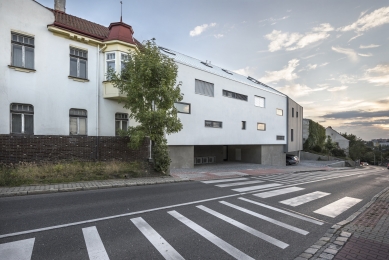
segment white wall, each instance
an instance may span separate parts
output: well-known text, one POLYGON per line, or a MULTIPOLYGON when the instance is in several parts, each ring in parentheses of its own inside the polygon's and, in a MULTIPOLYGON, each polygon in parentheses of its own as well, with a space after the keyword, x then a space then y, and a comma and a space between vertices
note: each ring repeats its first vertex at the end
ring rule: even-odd
POLYGON ((349 144, 349 140, 348 140, 342 136, 334 130, 332 128, 328 127, 326 129, 326 136, 330 136, 332 140, 332 142, 335 142, 339 144, 339 148, 344 149, 348 152, 349 144))
POLYGON ((55 36, 47 30, 47 25, 55 22, 53 13, 35 2, 28 0, 17 0, 13 1, 0 1, 0 15, 2 23, 0 27, 0 45, 2 49, 0 59, 0 134, 10 134, 10 103, 25 103, 34 105, 34 135, 69 135, 69 108, 75 108, 86 109, 88 113, 88 135, 96 135, 96 101, 96 70, 97 48, 83 43, 69 40, 61 37, 55 36), (16 30, 34 35, 35 43, 35 66, 36 72, 29 73, 17 71, 8 67, 11 63, 11 30, 16 30), (88 76, 89 82, 76 82, 69 78, 69 50, 70 44, 88 50, 88 76))
POLYGON ((183 129, 178 133, 167 136, 169 145, 212 145, 223 144, 227 145, 240 144, 286 144, 286 138, 282 141, 277 141, 275 136, 280 135, 286 136, 286 97, 281 95, 270 93, 264 90, 209 73, 189 66, 178 63, 178 77, 177 82, 182 81, 181 91, 184 95, 182 102, 191 103, 191 114, 185 114, 179 113, 178 115, 183 125, 183 129), (195 94, 195 79, 209 82, 214 84, 214 97, 195 94), (248 96, 248 102, 226 97, 221 94, 223 89, 248 96), (218 121, 223 121, 223 128, 210 128, 204 126, 205 120, 218 121), (254 104, 254 95, 266 97, 265 108, 256 107, 254 104), (266 123, 266 131, 257 131, 257 122, 266 123), (284 110, 284 116, 276 116, 276 107, 284 110), (241 121, 246 121, 246 130, 241 130, 241 121))

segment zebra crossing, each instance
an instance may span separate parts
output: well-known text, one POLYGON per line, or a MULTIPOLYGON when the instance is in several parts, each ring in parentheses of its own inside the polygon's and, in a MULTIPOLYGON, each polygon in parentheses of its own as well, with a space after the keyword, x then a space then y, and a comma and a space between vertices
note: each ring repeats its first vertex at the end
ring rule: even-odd
MULTIPOLYGON (((229 188, 233 191, 246 194, 251 191, 253 196, 263 199, 276 197, 281 195, 290 194, 303 191, 305 188, 296 186, 296 184, 300 185, 309 183, 361 174, 361 173, 343 171, 341 172, 318 173, 316 172, 279 174, 275 175, 255 177, 249 177, 226 179, 219 180, 201 181, 205 184, 212 184, 220 188, 229 188), (243 186, 245 187, 234 188, 237 186, 243 186)), ((336 217, 355 205, 361 201, 361 199, 348 197, 344 197, 312 212, 314 213, 332 218, 336 217)), ((293 197, 279 201, 279 203, 292 207, 296 207, 319 200, 327 196, 331 195, 331 193, 320 191, 316 191, 293 197)))

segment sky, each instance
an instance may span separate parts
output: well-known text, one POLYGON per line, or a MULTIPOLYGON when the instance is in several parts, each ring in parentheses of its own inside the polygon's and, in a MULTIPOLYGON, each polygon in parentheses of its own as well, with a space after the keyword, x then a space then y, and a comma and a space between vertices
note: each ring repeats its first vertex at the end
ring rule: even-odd
MULTIPOLYGON (((389 138, 389 0, 263 0, 123 0, 123 21, 134 28, 134 37, 141 41, 155 38, 158 45, 174 50, 201 60, 207 60, 216 65, 241 74, 253 77, 286 94, 304 107, 304 118, 312 119, 325 127, 330 126, 337 131, 351 133, 365 140, 380 138, 389 138)), ((66 12, 105 26, 120 20, 120 1, 104 0, 66 0, 66 12)), ((42 4, 52 8, 55 0, 36 0, 42 4)))

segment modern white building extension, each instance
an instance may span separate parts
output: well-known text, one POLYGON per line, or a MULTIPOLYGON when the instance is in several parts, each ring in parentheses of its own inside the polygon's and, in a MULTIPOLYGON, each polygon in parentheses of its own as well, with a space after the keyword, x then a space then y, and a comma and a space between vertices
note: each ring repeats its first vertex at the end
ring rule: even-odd
MULTIPOLYGON (((17 136, 59 136, 76 138, 81 137, 115 137, 117 129, 124 129, 137 123, 128 118, 128 110, 124 109, 117 101, 123 95, 104 77, 108 67, 120 71, 122 63, 129 53, 138 49, 140 44, 133 36, 134 32, 131 26, 121 22, 112 23, 107 27, 67 14, 64 0, 55 0, 55 9, 47 8, 32 0, 0 1, 0 15, 2 22, 0 29, 0 44, 2 48, 0 58, 0 136, 3 140, 17 136)), ((302 107, 278 91, 250 77, 242 76, 223 68, 187 56, 162 47, 161 52, 174 59, 178 66, 178 81, 182 82, 181 90, 184 98, 181 102, 176 104, 184 128, 181 132, 167 136, 173 167, 192 167, 198 163, 221 162, 225 160, 277 165, 285 165, 285 152, 302 150, 302 107)), ((11 142, 2 146, 1 153, 7 153, 11 142)))

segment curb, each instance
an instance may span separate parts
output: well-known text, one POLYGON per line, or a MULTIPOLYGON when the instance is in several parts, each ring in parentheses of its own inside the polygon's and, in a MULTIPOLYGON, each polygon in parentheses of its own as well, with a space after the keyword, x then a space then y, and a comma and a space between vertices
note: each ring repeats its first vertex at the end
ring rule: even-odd
POLYGON ((380 195, 389 190, 389 186, 371 198, 371 201, 366 204, 356 212, 346 219, 334 225, 329 229, 326 232, 323 237, 322 237, 314 244, 293 260, 305 260, 309 259, 313 260, 318 259, 333 259, 335 256, 342 248, 348 240, 352 235, 354 233, 345 232, 341 230, 344 226, 348 224, 365 211, 375 202, 380 195))
MULTIPOLYGON (((122 182, 124 183, 103 184, 99 185, 99 184, 93 183, 93 185, 83 186, 78 186, 81 184, 77 183, 77 187, 71 187, 53 188, 36 190, 24 191, 16 191, 6 192, 0 193, 0 198, 5 197, 20 196, 33 195, 44 194, 64 192, 83 191, 103 189, 128 187, 135 186, 141 186, 159 184, 171 183, 184 182, 188 182, 192 180, 186 179, 169 178, 167 179, 137 182, 138 181, 128 183, 122 182)), ((33 187, 32 185, 28 187, 33 187)))

